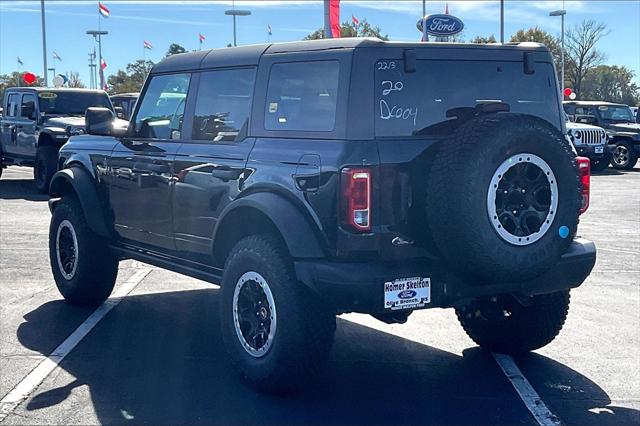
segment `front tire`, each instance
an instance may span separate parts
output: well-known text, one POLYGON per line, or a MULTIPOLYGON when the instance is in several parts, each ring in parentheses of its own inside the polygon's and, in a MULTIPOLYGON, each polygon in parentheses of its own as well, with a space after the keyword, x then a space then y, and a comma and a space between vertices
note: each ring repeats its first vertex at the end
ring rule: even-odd
POLYGON ((51 180, 57 169, 57 164, 58 152, 56 148, 51 146, 43 146, 38 148, 36 155, 34 170, 34 182, 36 187, 40 192, 48 194, 49 192, 49 187, 51 180))
POLYGON ((65 196, 56 206, 52 216, 49 234, 49 246, 50 262, 54 278, 59 291, 66 301, 73 304, 94 306, 99 304, 109 297, 113 289, 118 274, 118 259, 109 248, 105 240, 91 231, 87 224, 82 210, 77 199, 72 196, 65 196))
POLYGON ((631 142, 624 140, 617 140, 612 155, 611 163, 615 169, 624 170, 629 170, 633 168, 636 164, 638 160, 638 154, 631 142))
POLYGON ((308 383, 328 358, 335 329, 335 313, 324 306, 312 292, 297 280, 286 251, 276 239, 266 236, 251 236, 241 240, 232 250, 225 265, 220 302, 220 311, 223 340, 232 361, 249 384, 261 391, 276 393, 296 390, 308 383))
POLYGON ((455 309, 458 319, 468 336, 478 345, 488 350, 508 354, 520 354, 540 348, 551 342, 558 334, 562 328, 568 313, 570 299, 569 290, 554 293, 534 296, 528 305, 524 306, 511 296, 500 296, 484 300, 477 300, 465 306, 455 309))

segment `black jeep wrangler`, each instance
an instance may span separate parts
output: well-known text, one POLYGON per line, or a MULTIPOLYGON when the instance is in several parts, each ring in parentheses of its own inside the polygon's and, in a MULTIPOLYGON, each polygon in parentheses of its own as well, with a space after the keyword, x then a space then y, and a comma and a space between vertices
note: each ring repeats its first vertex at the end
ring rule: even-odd
POLYGON ((611 154, 611 164, 615 169, 630 170, 635 166, 640 156, 640 123, 636 123, 636 119, 630 107, 626 105, 599 101, 564 101, 563 107, 572 122, 590 124, 604 128, 607 132, 609 140, 608 144, 611 154))
POLYGON ((44 88, 15 87, 6 90, 3 98, 4 113, 0 119, 0 177, 3 168, 10 165, 34 166, 34 179, 37 189, 47 193, 52 176, 57 170, 58 151, 70 136, 84 133, 84 114, 87 107, 102 107, 112 110, 113 108, 108 96, 105 91, 81 89, 44 88))
POLYGON ((366 312, 387 323, 403 323, 414 310, 453 306, 463 327, 475 342, 490 350, 516 354, 545 346, 558 334, 568 313, 570 289, 582 284, 596 261, 595 244, 576 237, 579 214, 588 208, 589 160, 577 158, 565 136, 564 120, 552 57, 546 47, 534 45, 459 45, 439 43, 393 43, 370 39, 338 39, 230 48, 171 56, 152 68, 127 130, 114 130, 110 109, 91 108, 86 112, 88 135, 72 137, 59 153, 63 167, 51 182, 50 260, 60 293, 72 304, 98 304, 111 294, 120 260, 130 258, 221 285, 220 312, 223 338, 231 358, 248 381, 261 390, 280 391, 304 385, 329 354, 338 313, 366 312))

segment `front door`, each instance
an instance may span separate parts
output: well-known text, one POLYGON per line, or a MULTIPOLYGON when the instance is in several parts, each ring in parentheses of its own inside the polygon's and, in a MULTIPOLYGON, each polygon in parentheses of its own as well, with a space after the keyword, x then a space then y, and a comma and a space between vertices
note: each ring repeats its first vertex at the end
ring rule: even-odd
POLYGON ((0 128, 0 134, 3 152, 9 154, 18 154, 18 151, 16 143, 16 123, 19 119, 20 95, 19 93, 13 93, 8 95, 7 99, 7 103, 4 107, 4 110, 0 128))
POLYGON ((148 84, 128 134, 114 149, 108 162, 108 185, 116 232, 124 239, 133 244, 151 248, 174 249, 172 208, 171 203, 174 170, 173 162, 182 142, 183 121, 190 81, 190 74, 155 75, 148 84))
POLYGON ((37 109, 36 98, 33 93, 26 93, 22 95, 19 121, 16 122, 16 140, 17 150, 20 154, 35 158, 36 152, 36 129, 37 109))
POLYGON ((175 159, 175 179, 173 211, 176 247, 182 255, 193 260, 206 260, 212 253, 212 238, 215 225, 225 207, 236 198, 241 191, 248 173, 246 162, 255 140, 247 137, 248 121, 255 77, 255 68, 240 68, 202 72, 198 76, 199 81, 193 118, 191 139, 183 143, 175 159))

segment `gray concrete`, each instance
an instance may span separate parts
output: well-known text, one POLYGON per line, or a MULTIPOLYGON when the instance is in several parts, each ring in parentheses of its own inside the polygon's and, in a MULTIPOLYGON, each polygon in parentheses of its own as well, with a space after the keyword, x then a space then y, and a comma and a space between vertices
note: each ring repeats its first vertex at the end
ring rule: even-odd
MULTIPOLYGON (((332 359, 326 372, 305 392, 284 399, 256 394, 239 382, 225 355, 218 330, 217 287, 165 271, 156 269, 78 345, 63 362, 3 424, 469 424, 534 424, 533 419, 490 355, 475 347, 459 327, 451 310, 417 311, 405 325, 385 325, 365 315, 346 315, 340 318, 332 359)), ((580 234, 595 241, 600 250, 595 271, 583 286, 573 291, 569 318, 560 336, 546 348, 515 360, 550 409, 568 425, 640 425, 640 167, 629 173, 608 172, 592 177, 592 205, 582 219, 580 234)), ((90 315, 90 310, 70 307, 61 300, 50 275, 47 248, 49 215, 45 197, 37 194, 32 186, 30 169, 8 168, 0 181, 0 398, 4 395, 90 315)), ((139 264, 127 260, 120 265, 119 284, 131 276, 139 264)))

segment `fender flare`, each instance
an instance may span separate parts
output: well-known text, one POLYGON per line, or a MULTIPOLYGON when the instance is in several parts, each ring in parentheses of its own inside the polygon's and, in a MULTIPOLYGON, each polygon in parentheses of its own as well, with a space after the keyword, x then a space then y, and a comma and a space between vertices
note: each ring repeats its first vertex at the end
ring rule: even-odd
MULTIPOLYGON (((110 237, 102 206, 99 200, 95 185, 91 176, 88 172, 79 167, 71 167, 57 172, 53 177, 50 186, 50 192, 53 197, 59 197, 69 192, 67 187, 71 186, 79 201, 88 225, 92 231, 101 236, 106 237, 110 237)), ((61 199, 53 199, 49 202, 52 213, 55 208, 55 204, 61 199)))
POLYGON ((271 221, 282 237, 292 257, 297 258, 321 258, 326 256, 321 244, 321 240, 302 211, 290 201, 284 197, 273 193, 259 192, 238 199, 225 208, 215 226, 213 236, 213 249, 215 254, 217 242, 227 218, 233 217, 233 213, 246 208, 254 209, 271 221))

